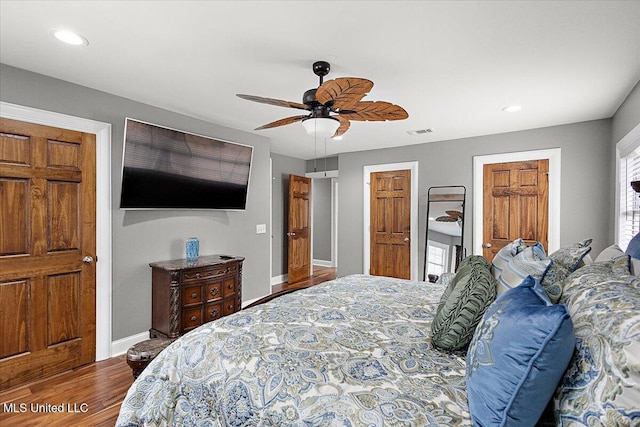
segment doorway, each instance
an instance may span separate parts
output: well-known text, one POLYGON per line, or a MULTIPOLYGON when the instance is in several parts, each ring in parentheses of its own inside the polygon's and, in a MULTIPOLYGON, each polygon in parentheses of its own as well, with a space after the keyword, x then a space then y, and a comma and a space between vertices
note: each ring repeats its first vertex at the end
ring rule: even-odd
POLYGON ((98 261, 95 265, 96 271, 96 361, 108 359, 112 353, 111 331, 112 311, 112 247, 111 178, 111 124, 18 105, 0 101, 0 116, 17 120, 95 134, 96 140, 96 226, 97 230, 96 241, 96 252, 98 261))
POLYGON ((321 177, 316 173, 307 173, 306 176, 312 178, 312 217, 311 221, 312 225, 312 265, 315 266, 337 268, 337 249, 338 237, 337 233, 338 211, 338 204, 337 206, 339 184, 337 176, 337 171, 329 171, 333 173, 329 176, 325 177, 323 172, 321 177))
POLYGON ((410 181, 410 201, 409 224, 409 267, 411 280, 418 280, 418 238, 417 234, 418 214, 418 161, 409 162, 375 165, 364 166, 363 171, 363 235, 364 239, 363 248, 363 270, 365 274, 369 274, 371 267, 371 237, 370 232, 372 221, 371 200, 371 182, 372 174, 380 172, 398 171, 405 170, 409 171, 410 181))

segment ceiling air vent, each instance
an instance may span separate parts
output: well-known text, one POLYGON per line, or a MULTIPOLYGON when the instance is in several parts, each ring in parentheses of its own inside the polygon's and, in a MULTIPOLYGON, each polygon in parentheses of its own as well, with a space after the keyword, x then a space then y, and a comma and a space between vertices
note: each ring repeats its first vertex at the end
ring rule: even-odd
POLYGON ((433 128, 429 128, 427 129, 413 130, 407 131, 408 134, 413 135, 420 135, 434 132, 434 130, 433 128))

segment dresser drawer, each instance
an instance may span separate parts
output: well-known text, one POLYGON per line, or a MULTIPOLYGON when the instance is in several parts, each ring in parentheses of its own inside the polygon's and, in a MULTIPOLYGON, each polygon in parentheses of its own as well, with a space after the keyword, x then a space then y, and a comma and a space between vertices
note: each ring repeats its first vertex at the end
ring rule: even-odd
POLYGON ((205 316, 204 321, 207 322, 215 320, 223 316, 223 306, 222 301, 218 303, 210 304, 206 306, 205 312, 205 316))
POLYGON ((206 292, 205 296, 208 301, 212 301, 220 299, 223 297, 223 285, 222 281, 217 281, 212 283, 208 283, 205 288, 206 292))
POLYGON ((182 290, 182 305, 185 306, 201 303, 202 301, 202 287, 198 285, 196 286, 185 286, 182 290))
POLYGON ((226 297, 236 292, 236 278, 234 277, 230 277, 223 280, 223 293, 224 297, 226 297))
POLYGON ((237 264, 231 265, 224 265, 212 267, 198 268, 191 269, 182 271, 182 279, 183 283, 186 283, 214 278, 233 273, 237 272, 237 264))
POLYGON ((182 329, 185 331, 192 329, 202 324, 202 307, 196 307, 189 309, 184 309, 182 313, 182 329))
POLYGON ((236 303, 235 298, 228 298, 230 299, 225 299, 223 303, 223 315, 225 316, 234 313, 236 310, 236 303))

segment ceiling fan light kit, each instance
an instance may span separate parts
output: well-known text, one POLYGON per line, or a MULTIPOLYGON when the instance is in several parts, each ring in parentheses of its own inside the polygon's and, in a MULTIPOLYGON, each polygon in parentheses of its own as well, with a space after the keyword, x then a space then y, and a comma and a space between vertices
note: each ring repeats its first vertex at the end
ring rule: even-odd
POLYGON ((307 134, 312 136, 315 135, 321 138, 328 138, 333 136, 336 132, 340 125, 340 123, 338 120, 331 118, 308 118, 304 120, 303 119, 302 124, 307 134))
POLYGON ((324 77, 330 72, 330 64, 325 61, 318 61, 313 64, 312 70, 319 78, 319 87, 304 92, 302 103, 288 101, 251 95, 237 94, 239 98, 261 103, 310 111, 308 114, 288 117, 260 126, 255 130, 273 128, 301 121, 307 134, 324 138, 331 137, 335 138, 341 136, 349 129, 351 120, 360 121, 381 121, 406 119, 409 115, 402 107, 383 101, 361 101, 373 86, 373 82, 367 79, 350 77, 338 78, 324 82, 324 77))

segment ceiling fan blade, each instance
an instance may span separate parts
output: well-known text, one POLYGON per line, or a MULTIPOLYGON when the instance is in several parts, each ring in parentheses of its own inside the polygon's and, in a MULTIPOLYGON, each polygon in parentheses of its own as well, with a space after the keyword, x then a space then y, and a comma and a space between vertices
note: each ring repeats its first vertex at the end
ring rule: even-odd
POLYGON ((237 94, 237 96, 243 99, 261 103, 278 106, 306 110, 310 109, 307 105, 300 103, 275 99, 256 96, 253 95, 237 94))
POLYGON ((351 109, 360 102, 363 97, 370 91, 373 86, 373 82, 368 79, 349 77, 338 78, 324 82, 316 91, 316 99, 322 104, 326 106, 329 102, 331 107, 338 110, 343 109, 351 109))
POLYGON ((351 120, 364 121, 386 121, 407 119, 408 113, 400 106, 384 101, 364 101, 356 104, 350 111, 342 112, 339 114, 346 116, 351 120))
POLYGON ((462 212, 454 210, 445 210, 446 214, 452 217, 457 219, 462 217, 462 212))
POLYGON ((446 215, 445 216, 441 216, 436 218, 436 221, 441 222, 457 222, 457 219, 453 217, 446 215))
POLYGON ((301 115, 299 116, 293 116, 285 118, 266 124, 255 129, 255 130, 259 130, 277 127, 286 125, 301 121, 306 118, 310 116, 308 115, 301 115))
POLYGON ((346 117, 342 117, 338 115, 339 116, 331 116, 337 119, 340 123, 340 125, 332 137, 332 138, 335 137, 343 135, 349 128, 350 126, 350 122, 346 117))

